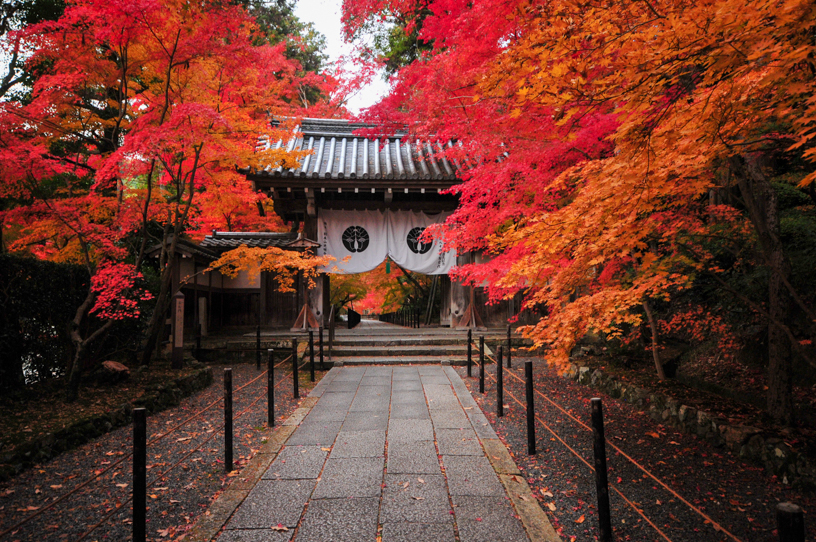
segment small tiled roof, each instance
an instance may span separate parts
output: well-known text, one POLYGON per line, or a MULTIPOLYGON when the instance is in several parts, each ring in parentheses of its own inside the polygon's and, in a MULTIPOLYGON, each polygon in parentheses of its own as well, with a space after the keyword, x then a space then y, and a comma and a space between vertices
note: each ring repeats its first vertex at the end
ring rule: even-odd
MULTIPOLYGON (((176 251, 181 254, 186 256, 193 257, 198 256, 206 260, 214 260, 218 258, 218 253, 188 239, 180 238, 176 245, 176 251)), ((162 249, 162 244, 157 244, 147 249, 146 254, 149 256, 157 257, 160 253, 162 249)), ((172 240, 172 234, 168 240, 168 247, 172 240)))
POLYGON ((288 150, 312 150, 313 154, 307 156, 302 160, 300 168, 295 169, 268 167, 261 171, 252 171, 254 175, 274 177, 309 177, 338 179, 347 178, 384 179, 427 179, 453 181, 458 178, 457 171, 470 168, 469 164, 460 164, 458 160, 450 161, 443 156, 446 147, 452 147, 454 143, 421 141, 407 138, 404 132, 385 137, 373 139, 355 136, 351 132, 373 126, 343 120, 306 118, 297 131, 298 135, 287 142, 281 140, 275 141, 263 136, 259 139, 258 150, 284 147, 288 150))
POLYGON ((275 247, 284 248, 298 241, 299 237, 297 233, 259 232, 215 232, 211 235, 207 235, 200 245, 202 247, 213 250, 220 251, 233 249, 245 245, 251 247, 266 248, 275 247))

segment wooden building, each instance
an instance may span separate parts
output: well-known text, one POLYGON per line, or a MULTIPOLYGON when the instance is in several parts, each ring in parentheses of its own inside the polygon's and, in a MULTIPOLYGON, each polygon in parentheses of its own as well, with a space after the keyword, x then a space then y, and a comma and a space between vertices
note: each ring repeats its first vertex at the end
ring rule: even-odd
MULTIPOLYGON (((296 150, 310 150, 314 153, 303 160, 300 168, 292 169, 271 166, 261 170, 249 170, 245 172, 256 188, 273 198, 275 210, 284 220, 303 224, 305 237, 316 240, 321 210, 410 210, 433 214, 452 211, 458 206, 458 196, 442 192, 461 182, 457 173, 467 165, 445 159, 444 149, 455 144, 412 140, 403 133, 380 137, 359 137, 353 132, 370 126, 331 119, 304 119, 297 136, 288 141, 261 139, 260 146, 296 150)), ((439 322, 446 326, 458 326, 471 301, 485 325, 506 325, 508 319, 517 315, 521 298, 490 305, 482 288, 470 289, 452 281, 445 275, 441 277, 442 311, 439 322)), ((310 294, 310 303, 318 319, 324 318, 328 309, 328 294, 331 276, 325 274, 323 280, 310 294)), ((480 254, 458 255, 458 264, 479 261, 480 254)))
MULTIPOLYGON (((458 206, 458 196, 442 192, 461 182, 457 174, 465 165, 447 160, 442 154, 449 143, 412 141, 400 133, 382 137, 359 137, 352 132, 368 126, 340 120, 304 119, 295 137, 288 141, 271 141, 261 137, 259 145, 312 151, 297 169, 269 168, 243 171, 256 189, 272 197, 275 210, 284 221, 303 226, 302 233, 264 233, 214 232, 198 244, 183 240, 178 243, 173 291, 185 293, 185 327, 188 333, 194 333, 196 324, 200 322, 204 335, 233 327, 257 326, 282 329, 291 328, 306 303, 319 324, 327 325, 331 274, 322 275, 315 288, 308 290, 300 283, 295 293, 279 293, 274 286, 273 278, 264 272, 255 283, 243 274, 232 280, 217 272, 202 274, 203 270, 223 252, 241 246, 293 248, 301 250, 317 247, 318 221, 323 210, 362 211, 366 210, 419 211, 431 215, 453 211, 458 206)), ((483 288, 470 288, 454 282, 446 275, 440 275, 441 311, 439 320, 443 326, 505 326, 510 318, 526 321, 525 315, 518 315, 520 297, 489 306, 483 288)), ((482 260, 480 253, 457 254, 457 265, 482 260)))

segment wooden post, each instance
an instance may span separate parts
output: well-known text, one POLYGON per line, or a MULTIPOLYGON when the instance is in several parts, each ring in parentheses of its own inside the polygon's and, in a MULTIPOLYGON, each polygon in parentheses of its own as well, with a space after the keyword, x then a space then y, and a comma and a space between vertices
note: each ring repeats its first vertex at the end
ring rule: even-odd
POLYGON ((480 393, 484 394, 485 392, 484 381, 485 383, 485 367, 484 344, 484 336, 480 336, 479 348, 480 366, 480 380, 479 384, 480 388, 480 393))
POLYGON ((315 382, 315 359, 314 338, 314 334, 312 330, 309 330, 309 345, 310 367, 310 382, 315 382))
POLYGON ((224 457, 225 469, 227 473, 233 471, 233 415, 232 392, 232 368, 224 368, 224 457))
POLYGON ((180 290, 172 297, 172 342, 171 365, 172 369, 181 369, 183 366, 183 356, 184 308, 184 295, 180 290))
POLYGON ((503 367, 502 363, 503 351, 503 346, 499 344, 498 348, 496 368, 497 396, 496 412, 498 417, 504 417, 503 398, 503 367))
POLYGON ((780 542, 805 542, 805 533, 803 511, 801 507, 789 502, 783 502, 776 505, 776 516, 779 539, 780 542))
POLYGON ((298 364, 297 347, 298 343, 297 338, 292 338, 292 363, 293 393, 294 398, 299 398, 298 364))
POLYGON ((467 376, 470 377, 472 376, 472 330, 468 328, 467 339, 467 376))
POLYGON ((536 455, 535 425, 534 394, 533 385, 533 372, 532 361, 525 361, 526 393, 526 404, 527 426, 528 455, 536 455))
POLYGON ((268 427, 274 427, 274 349, 268 349, 268 371, 267 380, 268 394, 268 406, 267 410, 268 418, 268 427))
POLYGON ((324 364, 324 344, 323 335, 324 329, 321 325, 319 328, 319 353, 320 369, 325 371, 324 364))
POLYGON ((511 368, 511 353, 512 349, 511 338, 511 327, 509 324, 507 327, 507 364, 507 368, 511 368))
POLYGON ((133 413, 133 528, 133 542, 145 542, 146 538, 146 410, 142 408, 134 408, 133 413))
POLYGON ((600 542, 612 542, 612 534, 606 460, 602 402, 600 398, 592 398, 591 403, 591 418, 593 430, 594 464, 598 504, 599 538, 600 542))

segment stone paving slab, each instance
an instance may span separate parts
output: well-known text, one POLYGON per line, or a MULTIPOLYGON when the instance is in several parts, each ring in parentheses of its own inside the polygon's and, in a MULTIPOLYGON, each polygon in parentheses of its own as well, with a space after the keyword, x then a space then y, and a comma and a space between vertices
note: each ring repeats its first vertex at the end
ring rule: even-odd
POLYGON ((387 429, 389 417, 387 413, 357 412, 350 412, 345 415, 345 420, 340 431, 347 432, 359 431, 380 430, 384 431, 387 429))
POLYGON ((369 375, 367 374, 361 379, 360 384, 362 386, 380 386, 390 388, 391 379, 391 375, 369 375))
POLYGON ((312 496, 313 499, 360 497, 380 497, 384 463, 384 458, 335 458, 330 455, 320 480, 312 496))
MULTIPOLYGON (((348 393, 352 393, 356 392, 359 382, 355 380, 345 380, 332 383, 332 385, 329 389, 328 387, 323 390, 323 394, 348 393)), ((338 371, 340 370, 336 368, 334 368, 329 372, 338 371)))
POLYGON ((316 422, 312 423, 304 422, 300 426, 287 441, 287 445, 308 445, 331 446, 336 438, 342 424, 342 421, 329 421, 325 422, 316 422))
POLYGON ((398 475, 386 474, 380 514, 380 523, 387 523, 391 522, 414 523, 424 522, 431 523, 452 523, 453 519, 445 478, 440 475, 410 475, 402 474, 398 475))
POLYGON ((457 455, 480 456, 484 454, 481 444, 472 428, 465 429, 436 429, 436 435, 439 453, 443 455, 457 455))
POLYGON ((517 518, 513 517, 515 513, 506 497, 491 497, 453 496, 453 502, 456 512, 457 525, 461 542, 495 542, 499 539, 503 542, 524 542, 529 540, 524 528, 517 518), (498 539, 496 533, 502 533, 498 539))
POLYGON ((409 446, 404 443, 394 442, 389 446, 386 471, 391 474, 441 474, 441 469, 436 448, 433 441, 412 441, 409 446))
POLYGON ((427 405, 423 404, 402 404, 398 408, 391 411, 391 419, 425 419, 430 421, 430 414, 427 405))
POLYGON ((403 393, 413 391, 419 392, 424 394, 421 382, 417 376, 416 378, 407 378, 403 380, 395 380, 393 390, 394 392, 403 393))
POLYGON ((435 409, 431 411, 431 418, 435 429, 472 429, 471 423, 468 417, 463 413, 461 409, 443 410, 435 409))
POLYGON ((332 453, 332 458, 375 457, 382 457, 386 454, 384 450, 385 444, 386 434, 385 430, 371 430, 367 431, 341 431, 338 435, 332 453))
POLYGON ((446 471, 451 496, 506 496, 505 491, 488 460, 483 456, 458 456, 448 455, 441 458, 446 471))
POLYGON ((382 542, 419 542, 538 541, 560 542, 505 449, 455 370, 436 366, 356 367, 333 368, 330 380, 305 401, 306 407, 290 420, 298 427, 287 427, 273 454, 255 466, 262 477, 249 492, 236 493, 239 504, 217 541, 224 542, 294 541, 299 542, 375 542, 380 531, 382 542), (281 533, 270 529, 279 522, 290 529, 281 533))
POLYGON ((390 395, 383 396, 381 395, 358 395, 350 407, 348 412, 380 412, 387 414, 390 407, 390 395))
POLYGON ((417 441, 434 441, 434 436, 433 427, 430 419, 402 419, 394 418, 393 414, 388 429, 388 440, 392 443, 401 443, 417 441))
POLYGON ((326 373, 312 390, 309 394, 309 397, 321 397, 337 375, 339 371, 335 371, 333 368, 326 373))
POLYGON ((322 471, 328 452, 319 446, 290 446, 284 448, 263 475, 261 479, 317 479, 322 471))
POLYGON ((325 424, 331 422, 343 422, 347 415, 347 410, 350 405, 350 403, 344 406, 333 406, 329 404, 316 406, 308 416, 306 422, 312 424, 325 424))
POLYGON ((379 499, 375 498, 354 499, 343 498, 339 499, 313 499, 310 503, 297 534, 297 540, 301 542, 350 542, 375 541, 377 532, 379 499))
POLYGON ((225 531, 218 539, 219 542, 286 542, 292 539, 294 531, 293 529, 284 532, 274 531, 270 529, 238 529, 225 531))
POLYGON ((234 514, 229 523, 228 529, 258 529, 269 528, 280 523, 291 529, 297 526, 305 503, 313 491, 316 482, 312 480, 260 480, 234 514))

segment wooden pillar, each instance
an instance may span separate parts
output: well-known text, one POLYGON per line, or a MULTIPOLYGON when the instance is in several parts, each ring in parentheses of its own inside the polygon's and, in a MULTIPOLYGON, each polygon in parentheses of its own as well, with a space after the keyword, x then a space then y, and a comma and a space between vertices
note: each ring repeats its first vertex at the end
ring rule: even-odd
POLYGON ((185 298, 184 294, 179 291, 173 296, 171 306, 172 334, 172 339, 171 368, 180 370, 183 366, 183 345, 184 323, 184 306, 185 298))
POLYGON ((262 271, 259 275, 260 287, 259 312, 260 316, 258 324, 264 326, 268 324, 267 303, 268 282, 267 278, 268 272, 262 271))
POLYGON ((193 263, 194 289, 194 293, 193 302, 194 307, 193 329, 195 333, 198 328, 199 322, 199 311, 198 294, 199 296, 198 285, 197 263, 194 258, 193 263))
POLYGON ((211 315, 212 311, 212 298, 213 286, 212 281, 213 277, 213 273, 212 271, 208 273, 208 284, 207 307, 206 315, 208 332, 212 325, 211 315))

